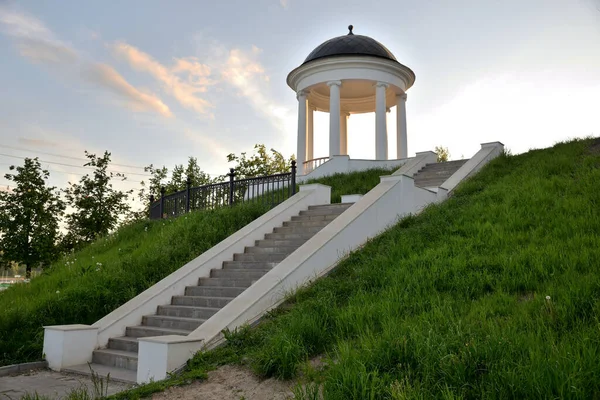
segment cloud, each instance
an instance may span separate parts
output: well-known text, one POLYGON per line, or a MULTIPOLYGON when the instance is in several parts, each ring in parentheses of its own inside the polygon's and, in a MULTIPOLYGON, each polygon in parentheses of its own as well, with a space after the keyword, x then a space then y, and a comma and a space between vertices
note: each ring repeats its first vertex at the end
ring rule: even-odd
POLYGON ((22 13, 10 12, 6 8, 0 7, 0 21, 6 34, 13 37, 17 41, 17 46, 21 55, 30 59, 35 62, 60 63, 64 63, 71 64, 77 61, 77 52, 68 45, 57 39, 53 33, 43 25, 43 23, 35 18, 22 13))
POLYGON ((280 103, 271 98, 268 93, 268 83, 270 79, 264 68, 257 59, 262 50, 254 45, 249 53, 240 49, 234 49, 230 50, 229 55, 221 72, 222 80, 236 88, 239 94, 248 100, 255 110, 267 117, 270 122, 274 124, 276 128, 284 133, 288 133, 294 130, 295 124, 295 115, 289 108, 281 106, 280 103))
POLYGON ((165 91, 172 96, 183 106, 200 114, 212 116, 210 109, 214 106, 208 101, 196 95, 207 91, 207 87, 215 83, 209 77, 211 73, 211 68, 198 62, 197 58, 185 58, 175 59, 175 65, 170 68, 160 63, 154 59, 148 54, 135 47, 123 42, 117 42, 112 47, 116 54, 126 60, 134 69, 148 73, 163 85, 165 91), (187 81, 183 81, 179 74, 187 75, 187 81))
POLYGON ((280 5, 284 8, 286 9, 289 8, 290 2, 290 0, 279 0, 280 5))
POLYGON ((98 63, 86 60, 71 46, 58 39, 54 33, 39 20, 27 14, 10 10, 0 6, 0 27, 4 33, 13 38, 21 55, 36 63, 53 64, 59 64, 72 67, 75 72, 67 76, 72 77, 77 77, 94 84, 114 94, 121 100, 118 104, 125 105, 128 109, 138 112, 155 112, 166 117, 172 116, 170 109, 155 94, 145 93, 128 83, 114 68, 107 64, 98 63))
POLYGON ((59 145, 56 142, 42 139, 30 138, 20 137, 19 139, 18 137, 18 142, 25 145, 36 147, 56 147, 59 145))
POLYGON ((172 113, 167 105, 162 102, 158 97, 152 94, 143 92, 137 89, 130 84, 113 68, 106 64, 94 63, 96 64, 90 64, 84 67, 82 76, 89 82, 94 83, 107 89, 118 95, 120 98, 125 100, 125 104, 135 111, 154 111, 166 117, 171 117, 172 113))

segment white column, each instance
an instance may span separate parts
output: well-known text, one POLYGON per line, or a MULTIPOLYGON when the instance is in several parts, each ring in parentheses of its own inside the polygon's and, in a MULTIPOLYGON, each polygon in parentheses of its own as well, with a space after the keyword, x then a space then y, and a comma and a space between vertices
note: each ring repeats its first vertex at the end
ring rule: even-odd
POLYGON ((330 88, 330 107, 329 111, 330 115, 329 150, 329 156, 340 155, 340 91, 341 81, 331 81, 326 83, 330 88))
POLYGON ((304 173, 304 163, 306 160, 307 134, 307 99, 305 91, 300 91, 297 93, 298 105, 298 126, 297 149, 296 161, 297 161, 298 174, 303 175, 304 173))
POLYGON ((407 158, 408 151, 407 150, 407 133, 406 110, 406 104, 407 94, 396 95, 396 106, 397 116, 397 159, 407 158))
POLYGON ((308 109, 307 126, 307 153, 306 155, 307 161, 314 159, 314 115, 315 107, 309 105, 308 109))
POLYGON ((342 155, 346 155, 348 154, 347 147, 347 124, 348 118, 350 114, 346 112, 341 112, 340 117, 340 154, 342 155))
POLYGON ((378 81, 376 85, 376 149, 376 160, 388 160, 387 147, 387 135, 386 112, 386 90, 389 85, 378 81))

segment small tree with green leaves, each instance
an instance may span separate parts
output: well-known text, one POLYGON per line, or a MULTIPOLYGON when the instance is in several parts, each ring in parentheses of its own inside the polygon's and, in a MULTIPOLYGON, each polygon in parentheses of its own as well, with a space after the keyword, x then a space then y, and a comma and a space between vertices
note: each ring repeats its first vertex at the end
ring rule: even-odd
POLYGON ((15 262, 26 266, 26 276, 30 278, 32 267, 46 267, 59 256, 59 251, 57 245, 59 234, 59 221, 65 208, 64 202, 60 198, 59 194, 55 187, 47 187, 46 182, 50 173, 42 168, 38 158, 25 158, 24 165, 19 167, 10 166, 11 171, 16 170, 15 174, 6 174, 4 178, 15 183, 14 189, 10 191, 0 191, 0 245, 3 263, 10 266, 15 262))
POLYGON ((65 251, 91 242, 100 236, 106 235, 115 228, 130 209, 128 198, 132 191, 121 191, 114 188, 111 182, 113 178, 126 179, 125 175, 107 171, 110 161, 111 153, 107 152, 101 157, 91 154, 86 151, 85 155, 90 161, 83 165, 96 168, 91 176, 87 174, 80 179, 79 183, 69 183, 69 187, 63 190, 68 203, 74 211, 66 216, 66 220, 68 228, 68 232, 64 239, 65 251))
POLYGON ((256 144, 254 147, 255 153, 249 157, 245 151, 238 156, 232 153, 227 156, 228 162, 234 162, 237 164, 234 166, 236 177, 241 178, 254 177, 289 172, 291 163, 294 159, 294 155, 287 159, 279 152, 273 149, 267 151, 265 144, 256 144))
POLYGON ((450 155, 449 151, 447 147, 440 146, 436 146, 434 151, 437 153, 437 162, 445 162, 449 160, 450 156, 450 155))

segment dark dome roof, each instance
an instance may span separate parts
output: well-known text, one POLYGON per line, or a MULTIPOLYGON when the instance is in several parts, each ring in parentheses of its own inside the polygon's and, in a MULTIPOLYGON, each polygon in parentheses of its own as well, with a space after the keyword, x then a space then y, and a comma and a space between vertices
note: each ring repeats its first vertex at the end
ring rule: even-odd
POLYGON ((332 56, 353 55, 363 55, 379 57, 391 60, 397 62, 395 56, 383 45, 377 41, 367 36, 355 35, 351 32, 353 28, 351 24, 349 27, 350 32, 346 35, 333 38, 321 44, 311 52, 305 60, 303 64, 314 60, 332 56))

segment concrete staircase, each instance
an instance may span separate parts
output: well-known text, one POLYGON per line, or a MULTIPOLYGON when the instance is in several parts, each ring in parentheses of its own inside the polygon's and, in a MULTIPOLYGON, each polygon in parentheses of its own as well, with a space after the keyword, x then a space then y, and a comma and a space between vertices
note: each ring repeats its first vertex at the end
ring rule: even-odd
POLYGON ((443 183, 469 160, 460 160, 428 164, 422 168, 414 175, 415 185, 422 188, 437 188, 443 183))
MULTIPOLYGON (((138 338, 168 335, 188 335, 213 315, 297 249, 353 204, 332 204, 310 207, 274 229, 272 233, 266 234, 263 240, 257 240, 254 247, 246 247, 244 253, 234 254, 232 261, 225 261, 221 269, 212 269, 209 278, 199 278, 198 286, 188 286, 182 295, 172 297, 171 304, 159 306, 155 315, 143 316, 141 325, 126 327, 125 336, 109 339, 107 348, 93 351, 91 368, 103 377, 110 373, 111 379, 135 383, 138 358, 138 338)), ((79 365, 64 370, 68 372, 90 374, 90 365, 79 365)))

